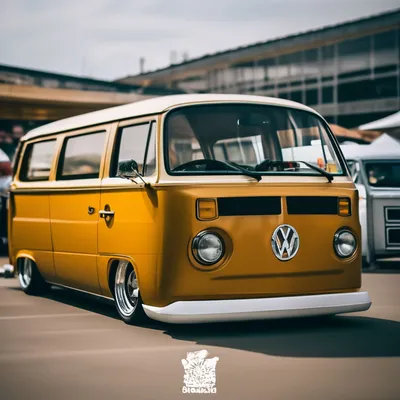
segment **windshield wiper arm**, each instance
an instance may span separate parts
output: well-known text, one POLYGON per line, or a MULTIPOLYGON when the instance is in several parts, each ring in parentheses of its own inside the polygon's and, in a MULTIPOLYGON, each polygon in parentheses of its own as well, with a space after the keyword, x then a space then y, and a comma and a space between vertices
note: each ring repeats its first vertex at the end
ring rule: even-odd
POLYGON ((320 173, 328 179, 329 183, 334 179, 334 176, 330 173, 321 168, 318 167, 312 164, 305 161, 302 161, 298 160, 295 162, 300 162, 306 165, 310 168, 320 173))
POLYGON ((240 166, 235 163, 227 163, 228 165, 237 170, 241 172, 242 172, 243 175, 248 176, 255 179, 259 182, 262 178, 260 174, 255 173, 248 170, 247 169, 240 166))

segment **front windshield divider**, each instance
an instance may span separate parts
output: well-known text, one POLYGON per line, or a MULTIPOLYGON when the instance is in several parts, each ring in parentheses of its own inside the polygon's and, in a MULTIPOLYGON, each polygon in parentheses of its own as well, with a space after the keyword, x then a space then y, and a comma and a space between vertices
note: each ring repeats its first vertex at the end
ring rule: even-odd
POLYGON ((321 128, 321 124, 319 120, 318 123, 318 130, 321 143, 322 151, 324 159, 325 166, 329 165, 328 164, 326 153, 324 146, 324 140, 322 134, 321 128))

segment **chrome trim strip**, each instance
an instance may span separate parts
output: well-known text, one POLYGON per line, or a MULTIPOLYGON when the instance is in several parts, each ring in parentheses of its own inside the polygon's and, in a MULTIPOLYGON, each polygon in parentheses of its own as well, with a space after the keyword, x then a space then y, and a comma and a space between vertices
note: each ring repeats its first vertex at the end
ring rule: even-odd
POLYGON ((313 316, 366 311, 371 307, 371 301, 368 292, 360 292, 302 296, 275 297, 271 298, 226 300, 196 301, 178 301, 164 307, 155 307, 147 305, 143 305, 144 310, 148 317, 160 321, 170 323, 198 323, 266 319, 313 316))
MULTIPOLYGON (((138 183, 130 182, 130 184, 100 184, 93 186, 70 186, 56 187, 53 185, 49 187, 44 186, 36 187, 31 187, 25 186, 12 188, 10 192, 17 194, 40 194, 82 192, 105 191, 138 190, 146 189, 143 183, 138 183)), ((248 180, 239 178, 238 180, 223 180, 211 179, 207 181, 197 180, 175 180, 159 182, 148 181, 153 188, 184 187, 223 186, 230 186, 233 184, 239 187, 244 187, 249 185, 248 180)), ((297 180, 298 181, 282 179, 280 180, 268 180, 257 183, 257 187, 267 187, 277 185, 291 185, 295 186, 314 185, 319 188, 323 179, 314 180, 314 179, 305 181, 297 180)), ((337 186, 336 190, 346 189, 350 189, 343 186, 343 183, 350 183, 346 180, 337 181, 331 184, 337 186)))
POLYGON ((81 193, 92 192, 99 192, 100 190, 100 186, 96 187, 74 188, 51 188, 47 189, 39 188, 41 189, 35 188, 27 188, 15 189, 11 190, 12 193, 17 194, 42 194, 61 193, 65 194, 66 193, 72 193, 77 192, 81 193))
POLYGON ((83 290, 72 287, 65 285, 48 281, 47 282, 47 283, 53 286, 59 287, 61 288, 68 289, 82 293, 90 295, 94 297, 96 297, 108 300, 114 302, 114 298, 109 297, 101 295, 83 290))

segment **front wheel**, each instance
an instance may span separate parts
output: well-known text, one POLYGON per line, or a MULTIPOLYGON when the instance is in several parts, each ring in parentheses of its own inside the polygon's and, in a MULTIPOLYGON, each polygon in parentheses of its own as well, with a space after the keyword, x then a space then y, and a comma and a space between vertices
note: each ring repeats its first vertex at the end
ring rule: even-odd
POLYGON ((18 276, 20 285, 22 289, 26 294, 35 295, 42 294, 46 292, 50 287, 48 283, 43 279, 35 263, 31 259, 27 258, 22 258, 18 260, 18 276))
POLYGON ((120 260, 117 267, 115 279, 114 294, 117 311, 124 322, 128 324, 139 324, 146 320, 146 315, 143 309, 136 273, 132 265, 127 260, 120 260))

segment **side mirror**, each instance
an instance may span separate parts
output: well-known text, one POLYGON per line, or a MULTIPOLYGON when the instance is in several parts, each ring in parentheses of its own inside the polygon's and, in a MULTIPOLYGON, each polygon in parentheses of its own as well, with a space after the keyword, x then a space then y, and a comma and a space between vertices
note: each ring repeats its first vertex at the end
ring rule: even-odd
POLYGON ((132 160, 128 160, 119 162, 117 175, 124 178, 134 178, 140 175, 138 171, 138 165, 136 161, 131 159, 132 160))
POLYGON ((136 161, 132 159, 131 160, 123 161, 119 162, 117 176, 131 180, 135 178, 139 178, 144 184, 146 188, 150 188, 151 187, 150 183, 146 182, 138 171, 138 165, 136 161))

